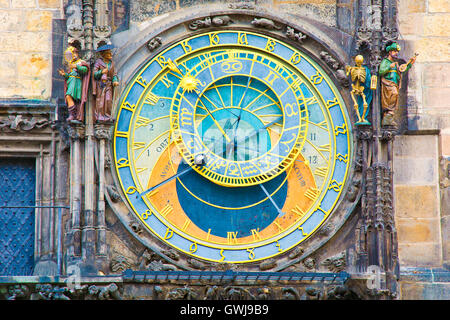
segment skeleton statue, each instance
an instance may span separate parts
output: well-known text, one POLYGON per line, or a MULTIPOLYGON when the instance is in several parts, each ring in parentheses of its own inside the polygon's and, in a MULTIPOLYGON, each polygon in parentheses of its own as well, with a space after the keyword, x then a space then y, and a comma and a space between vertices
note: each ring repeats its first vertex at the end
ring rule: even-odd
POLYGON ((369 105, 372 99, 371 82, 371 74, 369 68, 363 65, 364 59, 362 55, 357 55, 355 58, 355 66, 346 66, 346 76, 351 75, 352 85, 351 96, 354 103, 354 107, 358 118, 356 125, 370 125, 366 118, 368 114, 369 109, 369 105))

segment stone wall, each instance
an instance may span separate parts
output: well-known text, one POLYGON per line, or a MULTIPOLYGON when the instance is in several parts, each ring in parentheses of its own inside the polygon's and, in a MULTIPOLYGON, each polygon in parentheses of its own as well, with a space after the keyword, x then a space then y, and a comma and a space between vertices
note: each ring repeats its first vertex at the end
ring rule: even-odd
POLYGON ((415 134, 396 137, 394 171, 396 214, 399 239, 400 262, 406 266, 441 266, 450 260, 450 247, 448 225, 449 208, 445 203, 448 199, 448 172, 446 165, 450 156, 450 81, 448 75, 450 71, 450 3, 446 0, 418 0, 414 1, 400 0, 399 5, 399 25, 401 36, 405 46, 399 55, 408 60, 415 52, 419 53, 416 63, 408 73, 408 95, 407 99, 408 121, 408 133, 415 134))
POLYGON ((48 99, 51 95, 52 53, 52 19, 61 17, 61 1, 55 0, 0 0, 0 69, 2 75, 0 79, 0 98, 9 98, 48 99))

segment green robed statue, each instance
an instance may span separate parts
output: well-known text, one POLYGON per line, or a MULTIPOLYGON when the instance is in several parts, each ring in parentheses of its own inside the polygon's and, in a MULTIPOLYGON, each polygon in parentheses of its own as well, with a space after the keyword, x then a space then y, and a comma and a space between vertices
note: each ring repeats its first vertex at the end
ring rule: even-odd
POLYGON ((391 43, 386 49, 388 56, 384 59, 382 61, 379 68, 379 74, 381 77, 381 103, 383 111, 383 116, 382 125, 390 125, 395 126, 394 115, 398 105, 399 90, 401 84, 402 74, 411 68, 411 67, 415 62, 418 53, 405 64, 399 65, 398 60, 398 54, 401 48, 397 43, 391 43))

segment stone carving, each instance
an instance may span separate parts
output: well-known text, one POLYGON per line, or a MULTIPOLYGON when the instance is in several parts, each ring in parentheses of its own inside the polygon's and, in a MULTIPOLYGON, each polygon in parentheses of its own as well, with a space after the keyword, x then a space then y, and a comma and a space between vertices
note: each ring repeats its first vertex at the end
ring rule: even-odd
POLYGON ((30 291, 28 287, 25 285, 21 285, 17 284, 19 285, 12 285, 8 287, 8 293, 7 300, 25 300, 29 298, 30 291))
POLYGON ((136 221, 131 221, 129 224, 130 227, 133 231, 134 232, 138 235, 141 235, 143 231, 143 229, 140 223, 136 221))
POLYGON ((304 41, 307 37, 307 36, 300 32, 298 32, 296 33, 294 29, 288 26, 287 25, 286 36, 289 38, 300 43, 303 43, 303 39, 304 41))
POLYGON ((304 250, 300 247, 296 247, 289 253, 288 258, 290 259, 294 259, 303 254, 304 252, 304 250))
POLYGON ((189 265, 193 267, 195 269, 201 270, 205 270, 206 268, 205 264, 196 259, 188 259, 188 261, 189 265))
POLYGON ((228 5, 229 8, 234 9, 240 9, 251 10, 255 10, 255 6, 249 3, 232 3, 228 5))
POLYGON ((282 28, 282 26, 277 26, 272 20, 265 18, 254 18, 252 22, 250 23, 254 26, 259 28, 263 28, 269 30, 281 30, 282 28))
POLYGON ((153 252, 151 252, 146 249, 143 253, 138 262, 139 264, 138 269, 141 270, 163 271, 175 271, 176 267, 172 265, 163 263, 158 255, 153 252))
POLYGON ((329 271, 334 272, 340 272, 346 269, 346 256, 345 251, 344 251, 339 254, 335 256, 328 258, 322 262, 322 265, 327 266, 329 271))
POLYGON ((262 287, 264 288, 257 288, 257 293, 256 298, 259 300, 267 300, 271 299, 272 294, 272 290, 266 286, 262 287))
POLYGON ((288 287, 286 288, 282 288, 282 299, 287 300, 299 300, 300 298, 300 296, 299 291, 292 287, 288 287))
POLYGON ((167 300, 194 300, 198 299, 199 295, 196 291, 186 286, 182 288, 177 288, 173 290, 168 292, 165 298, 167 300))
POLYGON ((306 296, 306 300, 320 300, 323 296, 322 290, 318 289, 314 287, 307 287, 305 290, 306 296))
POLYGON ((29 131, 35 129, 42 129, 46 127, 52 123, 47 119, 38 119, 32 116, 31 118, 27 119, 20 115, 11 115, 6 118, 0 119, 0 129, 4 130, 21 131, 29 131))
POLYGON ((81 49, 84 49, 84 29, 82 19, 82 10, 79 5, 73 4, 68 6, 66 10, 67 19, 66 26, 67 24, 68 42, 71 43, 78 42, 81 49))
POLYGON ((269 270, 275 268, 277 265, 277 261, 274 259, 267 259, 266 261, 262 262, 259 266, 260 270, 263 271, 269 270))
POLYGON ((229 286, 224 289, 223 294, 223 298, 226 300, 254 300, 256 299, 254 295, 248 290, 244 288, 240 287, 233 286, 229 286))
POLYGON ((118 192, 115 186, 113 185, 107 185, 106 188, 107 191, 109 196, 110 196, 111 200, 116 203, 121 200, 120 194, 118 192))
POLYGON ((225 15, 221 16, 217 16, 212 18, 211 17, 207 17, 202 20, 196 20, 190 23, 188 27, 189 29, 194 31, 195 30, 203 28, 213 27, 217 27, 226 26, 233 22, 229 16, 225 15))
POLYGON ((121 273, 128 269, 131 269, 132 264, 131 264, 127 258, 122 255, 118 254, 115 254, 112 258, 110 262, 110 270, 114 273, 121 273))
POLYGON ((311 257, 307 257, 307 258, 303 260, 303 265, 304 265, 306 269, 311 270, 315 269, 315 263, 316 265, 315 259, 311 257))
POLYGON ((347 87, 348 85, 347 76, 345 72, 341 67, 341 64, 333 57, 327 52, 325 51, 321 51, 320 54, 321 59, 325 61, 329 67, 333 69, 335 71, 336 77, 342 86, 347 87))
POLYGON ((107 25, 95 25, 93 29, 94 38, 93 43, 94 49, 96 49, 102 45, 108 43, 111 35, 112 31, 111 27, 107 25))
POLYGON ((160 47, 162 44, 162 38, 160 37, 156 37, 154 38, 153 38, 147 42, 147 46, 148 50, 152 52, 153 51, 160 47))
POLYGON ((53 286, 50 284, 37 284, 36 287, 36 292, 32 294, 31 299, 32 300, 69 300, 71 299, 67 296, 70 292, 70 290, 66 287, 53 286))

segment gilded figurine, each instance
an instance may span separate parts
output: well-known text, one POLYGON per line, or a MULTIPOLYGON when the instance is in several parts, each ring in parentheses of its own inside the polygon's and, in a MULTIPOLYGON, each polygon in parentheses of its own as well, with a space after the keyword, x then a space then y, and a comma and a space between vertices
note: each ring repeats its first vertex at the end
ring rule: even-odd
POLYGON ((113 46, 108 44, 99 47, 96 51, 100 56, 96 61, 94 65, 93 76, 93 94, 95 97, 95 101, 94 116, 96 121, 103 122, 112 121, 111 113, 115 87, 117 87, 119 83, 115 66, 112 60, 112 52, 113 46))
POLYGON ((90 74, 90 68, 88 63, 79 57, 79 49, 74 44, 70 44, 64 53, 64 59, 67 66, 67 72, 62 69, 58 70, 60 74, 65 79, 64 86, 65 99, 69 114, 67 121, 69 122, 82 123, 84 120, 84 104, 86 103, 88 95, 88 90, 90 74))
POLYGON ((401 85, 402 73, 408 71, 416 61, 417 53, 407 63, 400 65, 397 60, 399 51, 401 50, 400 46, 396 43, 391 43, 386 49, 388 56, 382 60, 379 69, 379 74, 381 77, 381 102, 383 113, 382 125, 388 125, 395 126, 394 116, 398 106, 399 89, 401 85))
POLYGON ((346 66, 346 75, 351 76, 352 84, 351 96, 354 103, 354 108, 356 112, 358 120, 355 124, 358 125, 370 125, 370 122, 366 119, 369 111, 369 106, 372 100, 371 79, 371 73, 368 67, 363 65, 364 59, 362 55, 357 55, 354 60, 355 60, 355 66, 346 66))

